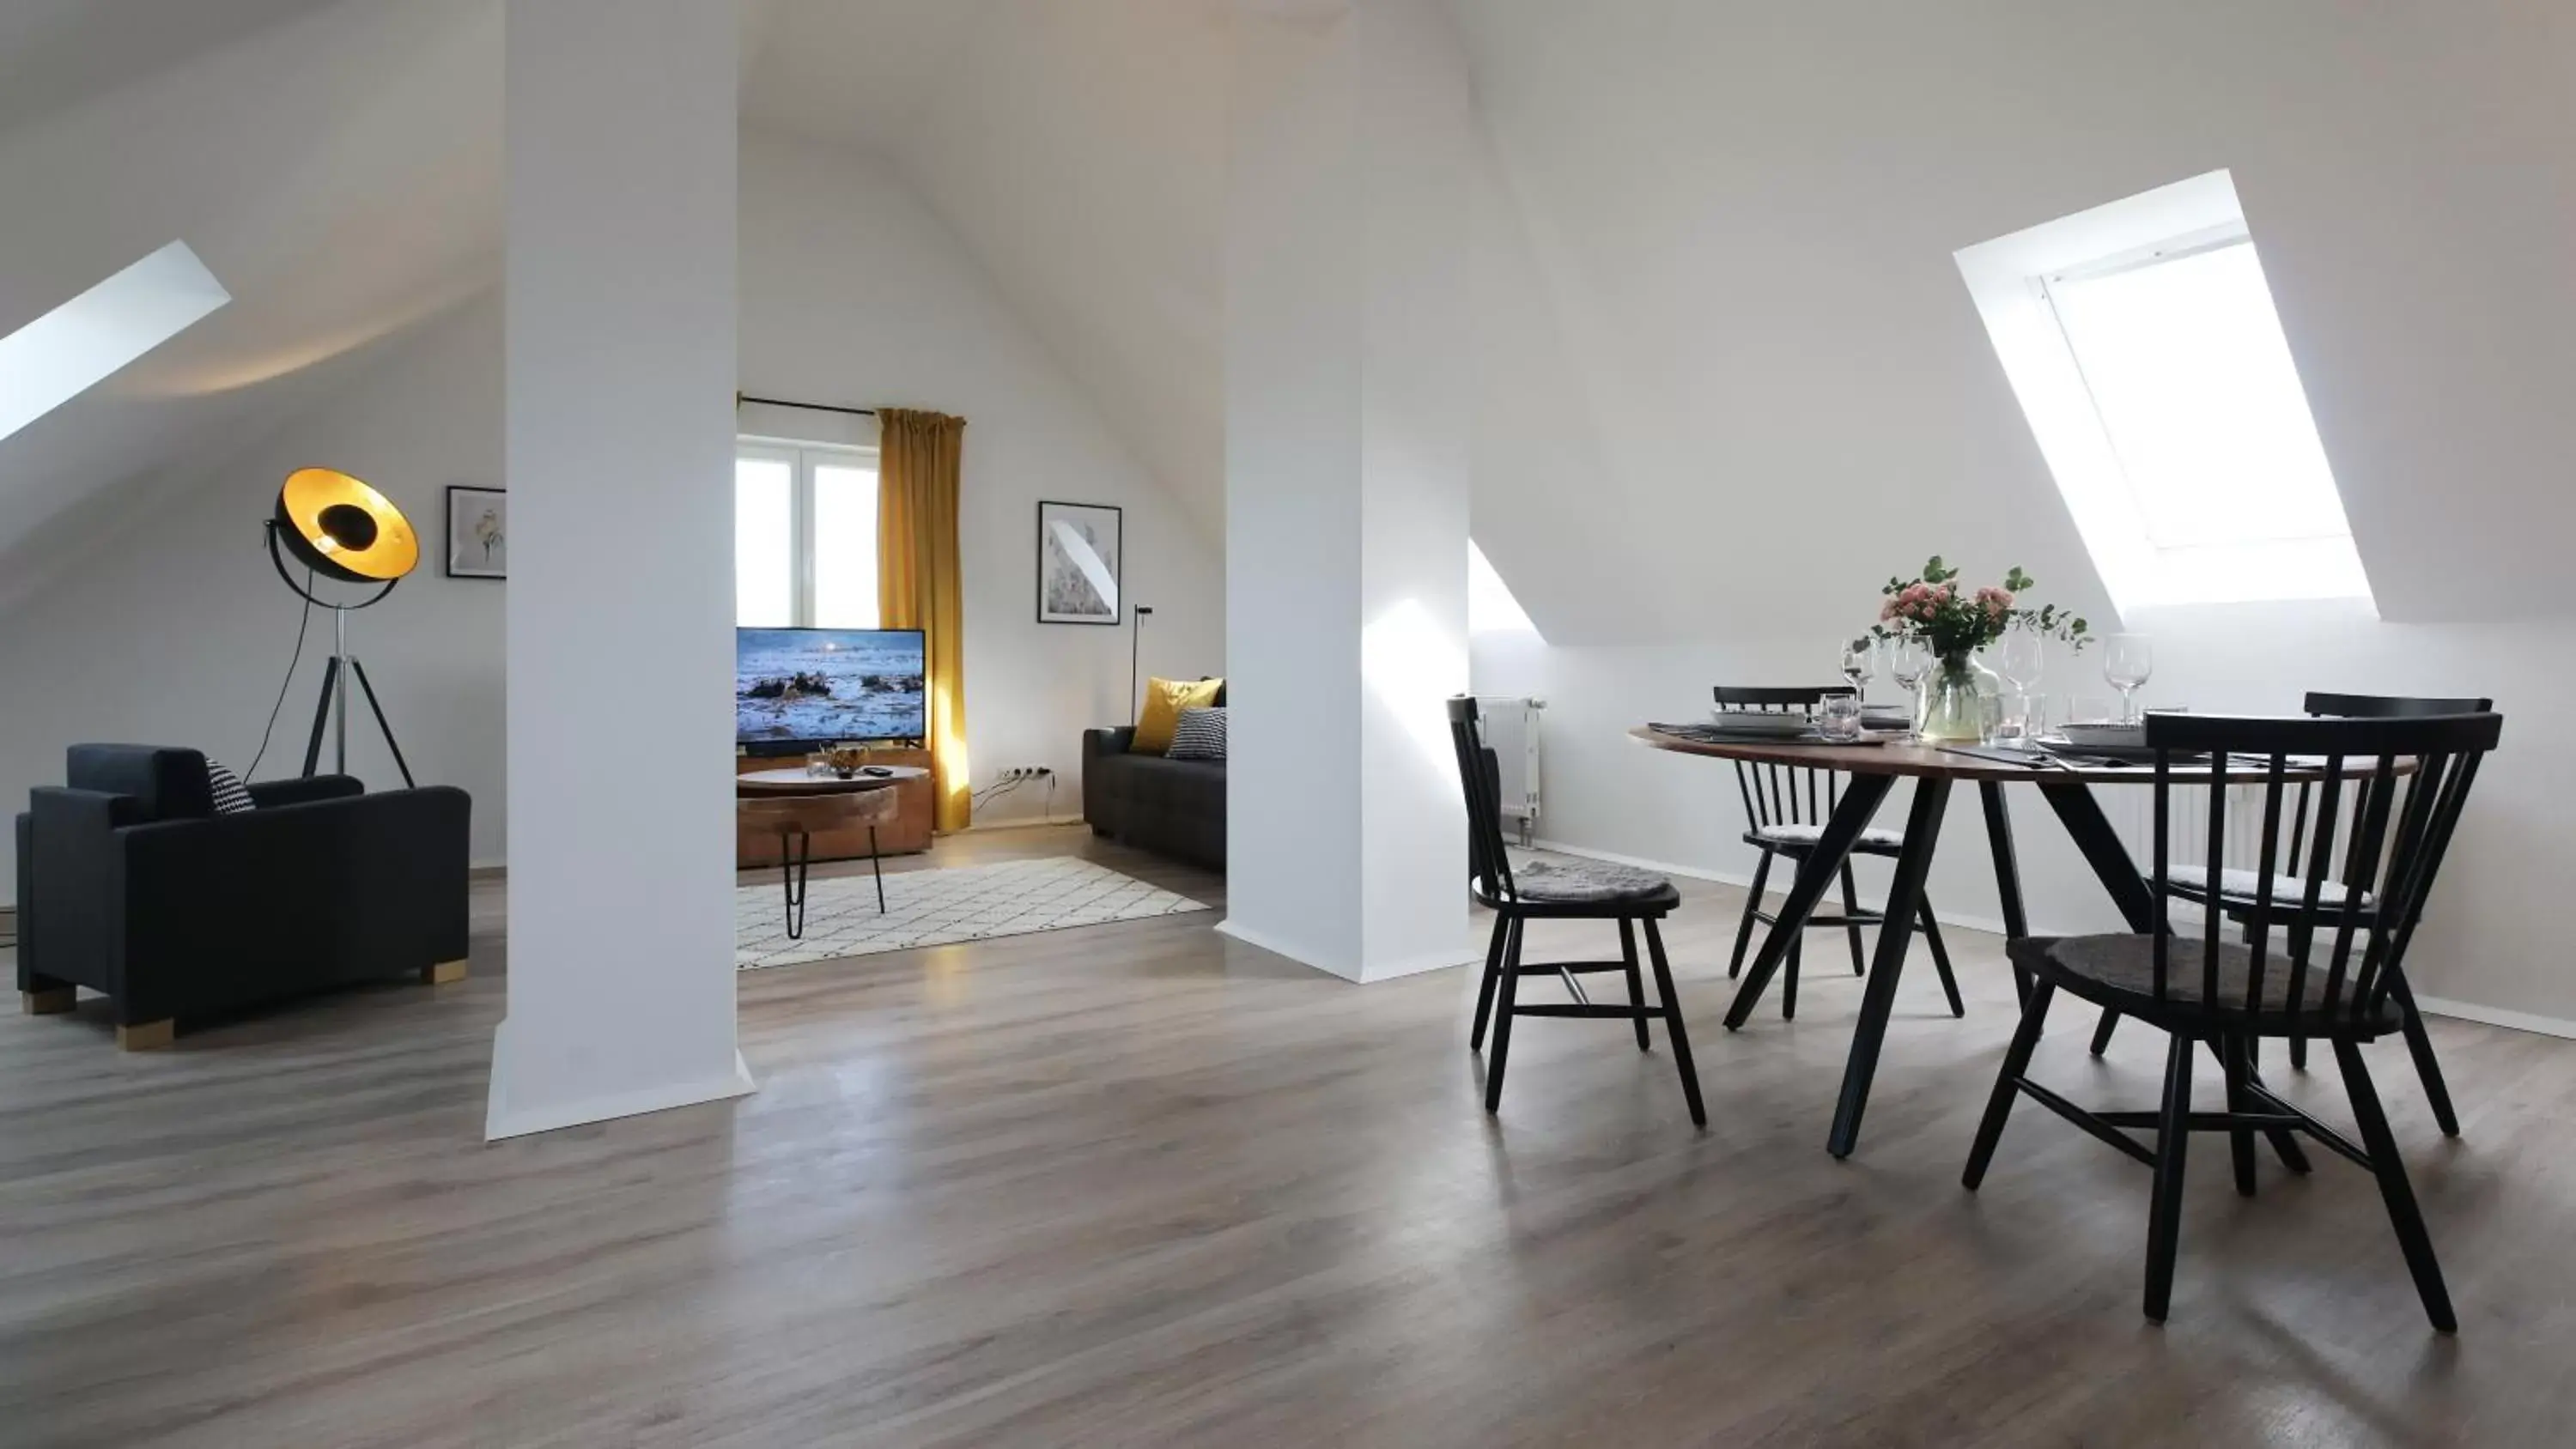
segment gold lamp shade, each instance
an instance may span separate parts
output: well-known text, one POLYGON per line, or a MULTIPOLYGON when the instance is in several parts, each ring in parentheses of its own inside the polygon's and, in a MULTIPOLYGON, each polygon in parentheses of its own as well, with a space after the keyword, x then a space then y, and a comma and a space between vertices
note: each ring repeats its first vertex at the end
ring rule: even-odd
POLYGON ((350 582, 387 582, 404 577, 416 567, 419 555, 417 535, 401 511, 368 483, 332 469, 304 468, 287 476, 274 511, 279 531, 296 557, 320 574, 350 582))

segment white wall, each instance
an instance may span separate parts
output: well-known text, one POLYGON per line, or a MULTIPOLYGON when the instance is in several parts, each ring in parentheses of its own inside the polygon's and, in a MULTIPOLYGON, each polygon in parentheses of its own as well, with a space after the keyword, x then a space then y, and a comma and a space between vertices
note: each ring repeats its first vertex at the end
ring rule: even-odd
MULTIPOLYGON (((261 531, 284 475, 298 466, 332 466, 368 479, 410 515, 424 542, 424 564, 380 605, 351 617, 351 647, 365 662, 417 778, 462 787, 474 795, 473 854, 478 863, 499 860, 503 838, 501 583, 441 577, 446 486, 500 484, 500 303, 490 293, 399 341, 297 417, 227 456, 181 467, 137 494, 122 526, 85 544, 52 583, 0 620, 0 798, 14 814, 33 786, 62 783, 63 749, 76 742, 121 741, 198 747, 239 771, 250 767, 292 651, 301 606, 276 577, 262 551, 261 531)), ((329 639, 329 617, 318 610, 259 774, 290 775, 298 769, 329 639)), ((351 734, 352 770, 376 789, 400 783, 362 705, 351 734)), ((15 896, 14 838, 0 838, 0 900, 15 896)))
MULTIPOLYGON (((1127 601, 1156 609, 1142 636, 1142 673, 1187 677, 1223 673, 1224 612, 1217 547, 1104 424, 1082 388, 1082 361, 1047 354, 944 227, 883 163, 861 153, 746 132, 741 153, 740 390, 802 402, 927 407, 966 417, 960 500, 969 750, 979 786, 1010 766, 1049 765, 1058 772, 1052 812, 1062 819, 1080 814, 1080 731, 1128 721, 1129 629, 1035 623, 1036 504, 1042 499, 1121 506, 1127 601)), ((979 823, 1036 818, 1048 801, 1044 785, 1030 785, 977 810, 979 823)))
MULTIPOLYGON (((2563 460, 2576 451, 2576 294, 2563 259, 2576 176, 2568 135, 2576 11, 2496 0, 2358 9, 2324 0, 2079 8, 2027 0, 1931 7, 1597 4, 1493 0, 1467 22, 1523 253, 1483 261, 1485 308, 1554 305, 1560 354, 1486 369, 1484 419, 1550 418, 1561 471, 1493 469, 1480 436, 1476 536, 1538 622, 1577 647, 1544 650, 1487 639, 1476 652, 1477 689, 1547 695, 1549 837, 1693 867, 1750 872, 1726 767, 1650 753, 1624 737, 1635 722, 1696 715, 1711 684, 1828 682, 1838 643, 1871 621, 1877 584, 1937 551, 1982 577, 2025 564, 2050 598, 2116 625, 1951 260, 1956 248, 2221 166, 2232 168, 2379 602, 2392 624, 2321 608, 2170 611, 2128 619, 2158 644, 2151 700, 2203 710, 2292 711, 2306 689, 2494 696, 2509 718, 2503 749, 2484 775, 2411 965, 2424 992, 2483 1007, 2576 1021, 2576 984, 2548 907, 2576 860, 2564 808, 2576 778, 2548 736, 2576 699, 2560 667, 2568 609, 2552 549, 2570 526, 2563 460), (1614 509, 1609 540, 1579 515, 1614 509)), ((2107 924, 2107 905, 2035 799, 2015 815, 2039 924, 2107 924)), ((1977 811, 1954 804, 1932 893, 1953 914, 1994 915, 1977 811)), ((2044 688, 2107 695, 2091 658, 2053 671, 2044 688)))

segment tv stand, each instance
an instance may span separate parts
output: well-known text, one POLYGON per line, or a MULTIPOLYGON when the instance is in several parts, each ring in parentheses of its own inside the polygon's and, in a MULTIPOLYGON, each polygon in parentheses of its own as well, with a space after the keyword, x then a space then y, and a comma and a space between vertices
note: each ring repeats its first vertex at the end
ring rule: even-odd
MULTIPOLYGON (((895 819, 876 826, 878 851, 885 855, 922 853, 932 845, 936 800, 927 774, 898 781, 892 788, 897 800, 895 819)), ((863 825, 843 829, 819 831, 811 836, 812 858, 818 860, 865 860, 869 854, 868 830, 863 825)), ((737 869, 782 865, 779 837, 774 831, 746 830, 737 826, 737 869)), ((876 746, 872 756, 875 763, 930 769, 930 753, 923 748, 876 746)), ((807 752, 785 756, 764 757, 736 754, 736 774, 803 766, 807 752)))

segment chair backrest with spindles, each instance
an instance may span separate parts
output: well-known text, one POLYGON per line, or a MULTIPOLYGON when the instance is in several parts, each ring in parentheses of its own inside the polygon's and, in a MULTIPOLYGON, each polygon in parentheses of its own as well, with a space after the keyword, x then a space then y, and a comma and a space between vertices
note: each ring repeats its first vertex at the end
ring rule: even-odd
POLYGON ((2262 1018, 2268 985, 2286 1006, 2343 1020, 2380 1012, 2405 943, 2462 811, 2480 761, 2500 738, 2501 716, 2479 712, 2450 715, 2288 719, 2150 714, 2145 741, 2154 754, 2152 887, 2157 908, 2152 993, 2221 1004, 2221 969, 2227 912, 2207 910, 2198 947, 2173 937, 2170 924, 2174 763, 2206 753, 2210 763, 2205 863, 2208 881, 2218 881, 2225 867, 2229 785, 2259 787, 2261 818, 2257 879, 2249 904, 2237 910, 2251 964, 2242 1001, 2223 1002, 2262 1018), (2314 835, 2304 871, 2284 871, 2277 863, 2292 772, 2317 774, 2314 835), (2340 869, 2329 844, 2343 845, 2340 869))
MULTIPOLYGON (((1821 768, 1738 761, 1734 764, 1749 824, 1757 829, 1786 824, 1823 826, 1838 803, 1842 782, 1841 772, 1821 768)), ((1853 693, 1849 685, 1808 687, 1720 686, 1713 687, 1714 703, 1725 708, 1766 713, 1811 715, 1827 695, 1853 693)))
MULTIPOLYGON (((2392 719, 2488 713, 2494 708, 2492 699, 2389 696, 2312 691, 2304 697, 2303 710, 2307 716, 2362 719, 2392 719)), ((2294 876, 2301 871, 2304 854, 2313 849, 2332 849, 2336 842, 2324 834, 2311 832, 2312 786, 2303 782, 2296 790, 2284 868, 2294 876)), ((2368 817, 2368 801, 2358 796, 2370 787, 2367 781, 2354 782, 2356 798, 2339 812, 2346 825, 2368 817)))
POLYGON ((1447 700, 1448 717, 1467 807, 1471 876, 1489 901, 1512 899, 1514 888, 1501 826, 1498 759, 1482 737, 1480 716, 1474 697, 1461 695, 1447 700))

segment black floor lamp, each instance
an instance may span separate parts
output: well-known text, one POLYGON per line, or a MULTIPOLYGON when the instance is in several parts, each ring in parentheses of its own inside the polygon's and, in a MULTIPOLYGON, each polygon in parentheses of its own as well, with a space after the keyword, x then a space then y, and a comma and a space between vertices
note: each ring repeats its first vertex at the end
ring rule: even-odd
POLYGON ((266 529, 269 555, 282 580, 309 604, 333 611, 335 648, 325 670, 302 768, 304 778, 316 775, 326 722, 336 714, 335 770, 345 775, 348 765, 348 688, 354 675, 407 787, 415 783, 361 662, 347 650, 347 615, 382 601, 418 561, 417 537, 401 510, 369 485, 347 474, 327 469, 303 469, 287 476, 266 529), (308 586, 312 574, 347 582, 381 584, 373 594, 353 603, 336 603, 317 596, 308 586), (299 584, 288 568, 281 546, 309 569, 308 581, 299 584))
POLYGON ((1141 644, 1141 628, 1143 619, 1155 612, 1149 606, 1134 606, 1133 611, 1133 630, 1131 634, 1131 672, 1129 696, 1131 709, 1131 726, 1137 722, 1140 705, 1138 664, 1141 644))

